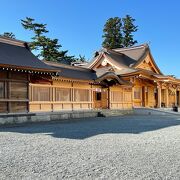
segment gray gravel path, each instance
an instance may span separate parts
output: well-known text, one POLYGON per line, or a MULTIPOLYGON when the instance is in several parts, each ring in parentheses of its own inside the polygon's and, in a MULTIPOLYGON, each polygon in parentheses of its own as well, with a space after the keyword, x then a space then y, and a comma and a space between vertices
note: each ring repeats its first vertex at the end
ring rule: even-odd
POLYGON ((0 128, 0 179, 89 179, 121 179, 125 180, 158 179, 180 179, 180 117, 170 116, 135 116, 131 115, 129 116, 106 118, 94 118, 81 121, 58 123, 59 122, 52 123, 25 125, 21 127, 5 128, 0 128))

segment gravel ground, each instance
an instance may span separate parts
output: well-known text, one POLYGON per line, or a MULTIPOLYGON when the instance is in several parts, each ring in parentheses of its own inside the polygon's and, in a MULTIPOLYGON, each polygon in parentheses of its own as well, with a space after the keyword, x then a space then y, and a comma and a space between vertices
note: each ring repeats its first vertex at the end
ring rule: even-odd
POLYGON ((71 122, 57 123, 59 122, 27 125, 27 124, 20 127, 4 128, 0 128, 0 179, 77 179, 121 179, 125 180, 156 179, 180 179, 180 117, 170 116, 137 116, 129 115, 129 116, 105 118, 93 118, 71 122))

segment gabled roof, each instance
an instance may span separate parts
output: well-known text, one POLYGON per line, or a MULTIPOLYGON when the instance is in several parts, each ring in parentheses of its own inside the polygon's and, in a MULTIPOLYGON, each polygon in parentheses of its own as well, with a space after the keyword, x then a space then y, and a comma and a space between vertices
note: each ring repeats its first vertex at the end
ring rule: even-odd
POLYGON ((143 44, 143 45, 136 46, 125 48, 121 48, 113 49, 114 51, 119 53, 123 54, 129 58, 133 60, 133 64, 134 64, 142 58, 145 54, 147 49, 148 49, 148 45, 147 44, 143 44))
POLYGON ((47 65, 37 58, 30 50, 27 43, 23 41, 7 38, 0 36, 0 66, 2 67, 6 67, 24 69, 42 71, 49 72, 56 72, 55 69, 47 65))
POLYGON ((153 63, 154 67, 159 74, 162 74, 160 70, 154 60, 151 53, 148 45, 146 44, 141 45, 132 47, 125 48, 112 49, 102 49, 97 57, 93 59, 93 61, 88 64, 88 68, 92 68, 93 69, 101 58, 102 58, 102 56, 106 57, 108 60, 112 62, 112 64, 113 64, 118 67, 123 67, 124 70, 124 67, 127 71, 129 67, 131 69, 128 71, 132 71, 132 70, 137 68, 139 64, 141 64, 147 55, 149 54, 153 63))
POLYGON ((123 66, 127 66, 129 67, 130 65, 135 63, 136 61, 130 57, 127 56, 122 53, 117 52, 113 50, 108 49, 105 53, 107 57, 108 57, 112 60, 113 60, 117 63, 123 66))

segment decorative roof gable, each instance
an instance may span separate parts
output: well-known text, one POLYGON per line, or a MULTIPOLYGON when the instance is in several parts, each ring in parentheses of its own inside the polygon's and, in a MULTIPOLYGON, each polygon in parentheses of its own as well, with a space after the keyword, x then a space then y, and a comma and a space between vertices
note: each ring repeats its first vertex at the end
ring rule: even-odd
POLYGON ((95 69, 106 67, 112 67, 115 69, 119 70, 119 71, 130 68, 131 69, 144 69, 158 74, 162 74, 160 70, 154 60, 152 56, 148 45, 147 44, 143 44, 143 45, 126 48, 113 49, 113 50, 108 49, 104 49, 100 51, 98 56, 89 64, 88 68, 96 70, 95 69))

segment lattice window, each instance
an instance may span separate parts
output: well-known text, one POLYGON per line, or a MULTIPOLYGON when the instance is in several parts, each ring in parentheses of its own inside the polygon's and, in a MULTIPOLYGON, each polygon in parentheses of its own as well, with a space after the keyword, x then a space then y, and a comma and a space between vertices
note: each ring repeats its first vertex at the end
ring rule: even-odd
POLYGON ((34 87, 33 90, 33 101, 50 101, 50 88, 46 87, 34 87))
POLYGON ((139 87, 135 87, 134 90, 134 99, 141 99, 141 88, 139 87))
POLYGON ((64 88, 56 88, 56 96, 55 100, 58 101, 70 101, 70 96, 71 92, 70 89, 64 88))
POLYGON ((114 102, 122 102, 123 100, 123 92, 121 91, 112 91, 111 96, 111 100, 114 102))
POLYGON ((132 96, 131 92, 125 92, 124 95, 124 101, 127 102, 131 102, 132 100, 132 96))
POLYGON ((74 100, 77 101, 89 101, 89 90, 83 89, 75 89, 74 92, 74 100))

